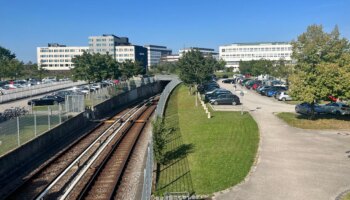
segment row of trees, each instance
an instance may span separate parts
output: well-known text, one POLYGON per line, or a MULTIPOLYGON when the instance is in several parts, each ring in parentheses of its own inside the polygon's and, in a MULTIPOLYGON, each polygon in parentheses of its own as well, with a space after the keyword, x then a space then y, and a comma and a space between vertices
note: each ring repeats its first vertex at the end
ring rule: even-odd
POLYGON ((22 78, 26 79, 31 78, 39 78, 41 79, 45 72, 47 71, 42 68, 37 68, 39 67, 35 64, 29 62, 25 64, 17 59, 16 60, 16 55, 9 50, 5 48, 0 46, 0 80, 2 80, 6 78, 13 79, 22 78))
POLYGON ((257 76, 263 74, 269 74, 276 77, 287 78, 291 72, 292 68, 292 64, 288 63, 283 59, 281 59, 277 61, 274 61, 262 59, 261 60, 241 61, 240 60, 239 67, 240 73, 245 74, 250 74, 253 76, 257 76))
POLYGON ((92 54, 85 52, 80 56, 76 56, 75 58, 71 59, 75 66, 72 70, 74 79, 85 80, 91 82, 96 81, 100 81, 104 79, 117 79, 120 77, 123 79, 128 79, 135 75, 144 74, 145 70, 138 61, 134 62, 130 60, 121 63, 117 61, 108 54, 92 54))
POLYGON ((328 96, 333 96, 344 99, 350 99, 350 44, 348 40, 341 37, 337 25, 330 33, 324 32, 322 25, 312 25, 307 28, 306 32, 302 33, 296 40, 292 42, 292 58, 295 64, 287 63, 283 60, 276 61, 264 60, 240 61, 240 72, 244 74, 251 74, 255 76, 262 74, 269 74, 278 77, 285 78, 289 81, 290 89, 290 93, 295 99, 311 103, 324 99, 328 99, 328 96))

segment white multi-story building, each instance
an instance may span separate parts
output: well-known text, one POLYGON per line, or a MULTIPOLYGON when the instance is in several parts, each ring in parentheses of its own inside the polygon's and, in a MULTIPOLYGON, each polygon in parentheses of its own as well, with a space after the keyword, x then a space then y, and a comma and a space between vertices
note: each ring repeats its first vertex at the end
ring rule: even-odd
POLYGON ((265 59, 268 60, 278 60, 283 59, 287 61, 291 61, 292 47, 291 43, 279 42, 274 42, 270 43, 236 43, 219 47, 219 58, 224 60, 226 63, 226 67, 233 68, 233 71, 239 71, 239 61, 245 61, 265 59))
POLYGON ((212 56, 216 59, 218 58, 218 54, 214 49, 206 48, 193 47, 189 47, 189 48, 180 49, 179 52, 179 54, 167 55, 162 56, 161 61, 164 62, 176 62, 186 53, 193 50, 197 50, 202 53, 202 55, 206 57, 207 56, 212 56))
POLYGON ((171 49, 166 49, 168 48, 164 46, 152 45, 146 45, 143 47, 147 48, 148 63, 148 67, 150 67, 160 63, 161 59, 161 58, 166 56, 171 55, 172 51, 171 49))
POLYGON ((179 52, 179 56, 182 57, 184 53, 194 50, 197 50, 203 54, 201 55, 207 56, 211 55, 212 56, 218 55, 218 54, 214 49, 208 48, 193 47, 189 47, 189 48, 180 49, 179 52))
POLYGON ((112 34, 104 34, 101 36, 90 36, 89 39, 89 51, 92 53, 108 54, 112 56, 113 58, 117 58, 116 57, 115 47, 121 45, 130 45, 129 40, 127 37, 118 37, 112 34))
POLYGON ((179 59, 179 55, 177 54, 174 54, 170 55, 166 55, 161 57, 161 62, 177 62, 179 59))
POLYGON ((73 58, 79 55, 82 55, 84 51, 88 52, 89 48, 90 47, 69 47, 55 43, 50 43, 49 42, 48 47, 37 47, 37 60, 38 66, 48 70, 69 70, 72 68, 74 68, 74 64, 72 62, 72 58, 73 58))

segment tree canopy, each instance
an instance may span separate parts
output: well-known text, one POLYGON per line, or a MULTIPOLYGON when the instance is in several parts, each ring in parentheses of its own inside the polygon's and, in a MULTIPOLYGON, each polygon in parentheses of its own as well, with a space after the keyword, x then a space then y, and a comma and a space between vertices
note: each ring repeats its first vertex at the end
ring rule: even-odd
POLYGON ((220 62, 219 62, 212 57, 204 57, 200 51, 196 50, 192 50, 188 52, 187 52, 181 57, 177 63, 177 64, 179 71, 179 76, 180 78, 184 83, 189 85, 200 84, 210 79, 211 75, 213 74, 215 70, 220 69, 224 63, 220 62))
POLYGON ((17 60, 15 54, 11 53, 11 51, 7 49, 0 46, 0 80, 3 78, 9 78, 13 79, 18 77, 22 75, 23 65, 23 63, 17 60))
POLYGON ((340 38, 338 27, 335 27, 331 33, 324 32, 322 25, 312 25, 307 28, 307 31, 300 35, 297 40, 292 42, 293 50, 292 58, 297 61, 293 73, 290 77, 290 94, 297 99, 312 103, 316 101, 316 100, 325 99, 330 95, 340 98, 350 98, 350 59, 349 42, 344 38, 340 38))
POLYGON ((93 81, 100 81, 104 79, 113 78, 117 78, 120 76, 119 63, 109 55, 107 54, 92 54, 85 52, 80 56, 77 56, 72 59, 72 61, 74 65, 73 71, 74 79, 86 80, 90 82, 93 81))
POLYGON ((144 68, 143 68, 139 62, 135 61, 127 60, 122 63, 120 63, 120 67, 122 79, 128 79, 136 75, 144 74, 145 72, 144 68))
POLYGON ((269 60, 262 59, 260 60, 242 61, 239 62, 239 69, 242 74, 250 74, 254 76, 257 76, 263 74, 270 74, 271 70, 273 66, 274 62, 269 60))

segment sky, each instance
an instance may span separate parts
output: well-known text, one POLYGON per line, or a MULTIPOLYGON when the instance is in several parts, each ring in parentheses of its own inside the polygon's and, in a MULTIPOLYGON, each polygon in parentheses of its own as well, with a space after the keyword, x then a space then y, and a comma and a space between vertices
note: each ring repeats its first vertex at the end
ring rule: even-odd
POLYGON ((323 25, 325 31, 330 32, 337 24, 342 36, 350 40, 350 0, 239 0, 112 0, 0 0, 0 45, 14 52, 19 60, 36 62, 36 47, 43 47, 50 43, 58 43, 70 46, 88 46, 88 37, 97 35, 110 34, 129 37, 129 41, 133 44, 140 45, 150 44, 168 46, 175 54, 180 49, 186 47, 201 47, 218 49, 219 45, 247 42, 284 42, 294 40, 301 34, 306 31, 307 26, 314 24, 323 25))

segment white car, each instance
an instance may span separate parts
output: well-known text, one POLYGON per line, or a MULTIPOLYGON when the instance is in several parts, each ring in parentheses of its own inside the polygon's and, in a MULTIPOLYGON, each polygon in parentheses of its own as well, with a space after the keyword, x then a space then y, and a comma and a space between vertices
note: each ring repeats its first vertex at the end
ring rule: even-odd
POLYGON ((288 95, 288 93, 286 91, 281 91, 277 93, 276 98, 280 101, 289 101, 293 99, 288 95))

